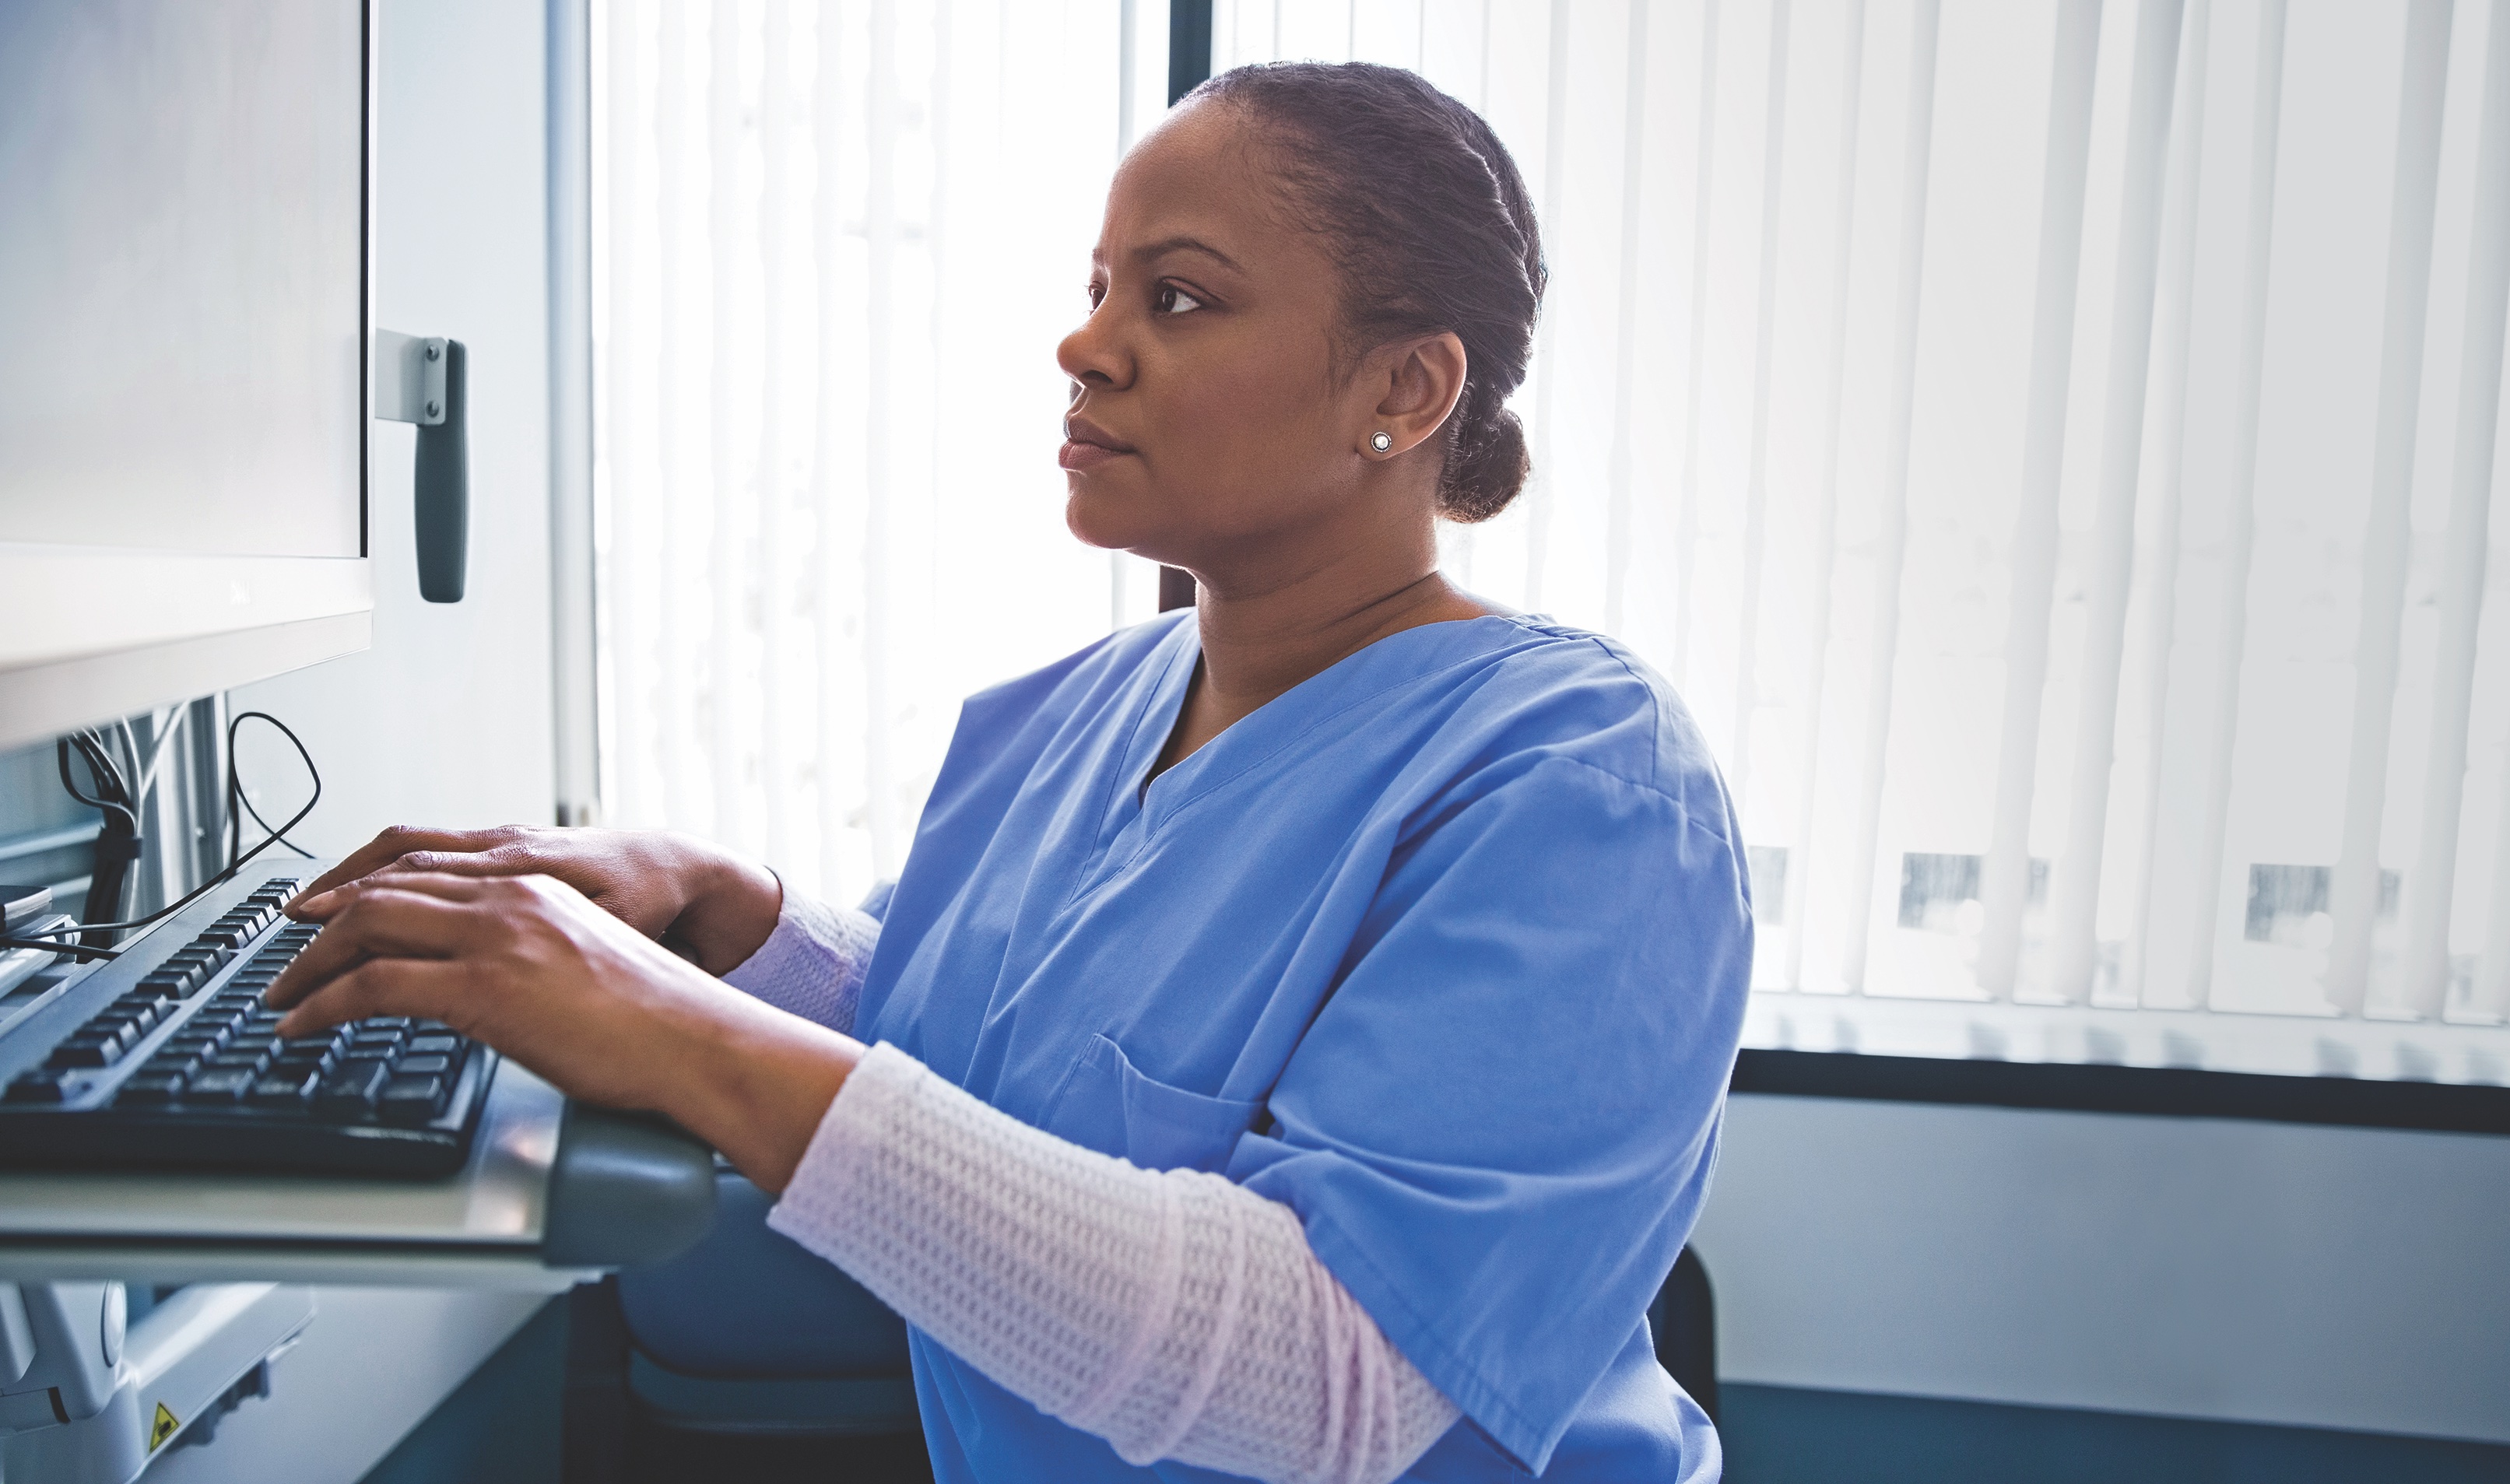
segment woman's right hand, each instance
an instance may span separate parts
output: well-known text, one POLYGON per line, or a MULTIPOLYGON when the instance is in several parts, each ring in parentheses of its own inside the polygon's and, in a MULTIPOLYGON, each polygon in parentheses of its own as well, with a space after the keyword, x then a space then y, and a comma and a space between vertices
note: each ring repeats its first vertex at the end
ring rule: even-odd
POLYGON ((339 887, 372 876, 424 872, 475 877, 545 875, 558 879, 644 934, 679 951, 710 974, 721 976, 752 955, 774 931, 781 909, 781 885, 771 871, 700 840, 668 832, 512 826, 461 831, 394 825, 318 878, 287 905, 290 915, 302 919, 328 917, 323 898, 339 887))

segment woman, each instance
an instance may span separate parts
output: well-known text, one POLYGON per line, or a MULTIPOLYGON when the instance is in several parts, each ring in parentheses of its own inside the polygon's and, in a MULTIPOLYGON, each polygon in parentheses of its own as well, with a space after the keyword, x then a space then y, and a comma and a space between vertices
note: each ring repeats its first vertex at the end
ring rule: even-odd
POLYGON ((906 1315, 937 1478, 1072 1480, 1217 1470, 1271 1479, 1714 1479, 1720 1455, 1707 1421, 1654 1362, 1644 1315, 1702 1200, 1748 975, 1752 932, 1738 844, 1721 783, 1688 717, 1660 680, 1611 641, 1483 603, 1437 574, 1434 520, 1487 518, 1517 494, 1529 464, 1506 398, 1523 377, 1543 273, 1530 204, 1512 162, 1478 117, 1408 73, 1369 65, 1238 69, 1205 84, 1122 164, 1110 193, 1084 323, 1059 348, 1075 390, 1062 453, 1075 534, 1192 570, 1200 602, 970 700, 894 893, 853 914, 786 895, 772 874, 685 839, 583 831, 390 832, 315 884, 292 910, 328 926, 271 992, 292 1036, 369 1013, 437 1015, 582 1097, 670 1114, 780 1199, 771 1224, 854 1275, 906 1315))

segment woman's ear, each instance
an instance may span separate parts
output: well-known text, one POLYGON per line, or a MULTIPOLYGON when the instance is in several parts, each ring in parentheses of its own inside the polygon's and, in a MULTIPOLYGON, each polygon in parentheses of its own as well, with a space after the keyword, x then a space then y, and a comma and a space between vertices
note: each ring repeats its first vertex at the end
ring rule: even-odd
POLYGON ((1464 390, 1468 369, 1466 352, 1456 333, 1443 332, 1380 350, 1377 374, 1365 378, 1382 395, 1355 442, 1363 457, 1382 461, 1398 457, 1432 438, 1451 414, 1464 390))

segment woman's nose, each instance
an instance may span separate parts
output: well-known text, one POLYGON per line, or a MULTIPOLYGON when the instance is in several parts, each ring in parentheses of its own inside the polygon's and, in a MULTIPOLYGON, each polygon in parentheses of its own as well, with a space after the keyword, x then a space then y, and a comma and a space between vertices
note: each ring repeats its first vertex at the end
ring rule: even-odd
POLYGON ((1082 387, 1121 389, 1130 384, 1133 370, 1132 357, 1126 353, 1117 314, 1104 302, 1058 344, 1057 362, 1066 375, 1082 387))

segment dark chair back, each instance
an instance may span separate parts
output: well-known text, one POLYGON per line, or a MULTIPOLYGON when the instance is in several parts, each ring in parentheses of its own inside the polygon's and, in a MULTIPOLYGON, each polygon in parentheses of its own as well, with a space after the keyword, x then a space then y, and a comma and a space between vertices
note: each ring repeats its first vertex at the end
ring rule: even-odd
POLYGON ((1692 1249, 1686 1246, 1648 1313, 1656 1357, 1682 1388, 1715 1423, 1719 1416, 1716 1332, 1713 1294, 1705 1267, 1692 1249))

